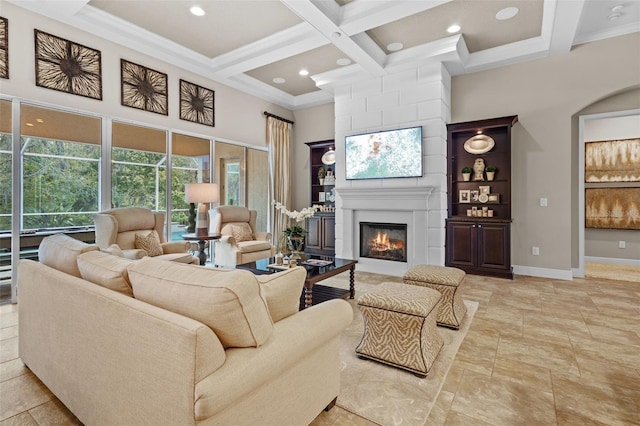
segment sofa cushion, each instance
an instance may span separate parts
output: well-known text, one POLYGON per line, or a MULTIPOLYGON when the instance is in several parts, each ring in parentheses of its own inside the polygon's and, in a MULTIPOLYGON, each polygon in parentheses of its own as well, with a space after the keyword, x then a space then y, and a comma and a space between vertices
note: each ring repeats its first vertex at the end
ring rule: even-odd
POLYGON ((253 231, 248 223, 228 223, 222 228, 221 233, 224 235, 229 235, 233 236, 236 242, 251 241, 253 240, 253 231))
POLYGON ((129 266, 129 276, 135 298, 197 320, 210 327, 217 335, 224 347, 257 347, 264 343, 271 334, 273 326, 266 303, 260 295, 260 285, 251 272, 240 270, 221 270, 149 258, 145 258, 129 266))
POLYGON ((152 229, 152 231, 145 235, 136 232, 135 239, 135 248, 144 250, 148 256, 152 257, 162 255, 163 251, 161 246, 159 237, 156 231, 152 229))
POLYGON ((116 244, 113 244, 108 247, 103 249, 100 249, 101 251, 112 255, 121 257, 125 257, 125 255, 121 248, 116 244))
POLYGON ((261 284, 262 294, 266 301, 272 320, 276 322, 298 312, 300 305, 300 300, 306 276, 306 269, 302 267, 297 267, 288 270, 268 275, 260 275, 256 277, 261 284))
POLYGON ((81 277, 77 264, 77 257, 81 254, 90 251, 99 250, 98 246, 88 244, 73 238, 65 234, 60 233, 43 238, 39 247, 38 254, 40 263, 77 277, 81 277))
POLYGON ((127 268, 133 261, 125 258, 98 251, 91 251, 78 256, 77 261, 79 270, 82 278, 96 284, 124 294, 128 296, 133 296, 131 285, 129 281, 127 268))

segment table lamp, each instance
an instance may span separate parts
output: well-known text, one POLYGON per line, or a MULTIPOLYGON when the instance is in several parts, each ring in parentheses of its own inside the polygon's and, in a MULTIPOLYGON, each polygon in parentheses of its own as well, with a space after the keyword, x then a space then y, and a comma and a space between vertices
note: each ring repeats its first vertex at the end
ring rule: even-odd
POLYGON ((214 183, 194 183, 185 185, 185 201, 188 203, 199 203, 197 214, 195 231, 196 235, 207 235, 209 226, 208 213, 208 203, 219 202, 219 196, 218 185, 214 183))

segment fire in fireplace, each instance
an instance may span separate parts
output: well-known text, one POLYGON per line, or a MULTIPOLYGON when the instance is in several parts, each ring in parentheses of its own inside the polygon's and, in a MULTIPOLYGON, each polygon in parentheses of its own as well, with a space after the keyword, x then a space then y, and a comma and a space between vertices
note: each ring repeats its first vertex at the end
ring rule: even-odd
POLYGON ((407 224, 382 223, 360 222, 360 257, 364 257, 378 259, 403 262, 407 262, 406 242, 407 236, 407 224))

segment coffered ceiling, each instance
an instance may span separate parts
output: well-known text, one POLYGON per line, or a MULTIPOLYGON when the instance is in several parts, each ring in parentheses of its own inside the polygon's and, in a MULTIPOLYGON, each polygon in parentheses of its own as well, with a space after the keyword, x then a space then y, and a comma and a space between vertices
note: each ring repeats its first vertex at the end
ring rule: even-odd
MULTIPOLYGON (((64 1, 34 0, 10 0, 15 4, 58 20, 290 109, 298 109, 333 101, 332 89, 335 85, 370 76, 381 76, 406 69, 443 62, 453 76, 546 56, 568 53, 573 45, 640 31, 640 0, 133 0, 68 0, 64 1), (194 16, 188 9, 198 5, 204 12, 204 16, 194 16), (518 13, 508 20, 498 18, 516 8, 518 13), (446 30, 454 23, 462 28, 451 34, 446 30), (309 75, 298 74, 303 68, 309 75)), ((640 52, 630 52, 633 58, 640 60, 640 52)))

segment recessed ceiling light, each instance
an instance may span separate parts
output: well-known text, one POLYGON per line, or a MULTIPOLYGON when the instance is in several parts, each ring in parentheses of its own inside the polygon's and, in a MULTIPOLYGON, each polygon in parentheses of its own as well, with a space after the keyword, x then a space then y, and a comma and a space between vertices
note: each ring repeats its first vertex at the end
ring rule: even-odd
POLYGON ((309 71, 305 69, 301 69, 299 72, 299 75, 302 76, 307 76, 309 73, 309 71))
POLYGON ((275 77, 277 78, 273 78, 273 82, 277 84, 282 84, 286 82, 286 79, 279 77, 275 77))
POLYGON ((621 17, 623 15, 620 13, 613 13, 607 16, 607 18, 608 20, 613 21, 621 17))
POLYGON ((190 8, 190 11, 193 15, 198 16, 203 16, 205 15, 205 11, 200 7, 198 6, 194 6, 190 8))
POLYGON ((348 58, 341 58, 336 61, 337 65, 343 66, 350 65, 352 61, 348 58))
POLYGON ((44 119, 40 118, 38 118, 37 117, 36 122, 40 123, 44 123, 44 119))
POLYGON ((503 9, 502 9, 496 13, 495 17, 499 20, 507 20, 512 18, 518 14, 520 10, 516 7, 508 7, 503 9))
POLYGON ((402 43, 398 42, 394 42, 387 45, 387 49, 390 51, 398 51, 402 49, 404 47, 402 43))
POLYGON ((624 5, 620 4, 610 8, 611 12, 620 12, 624 7, 624 5))
POLYGON ((34 127, 34 124, 32 123, 26 123, 26 126, 30 127, 34 127))
POLYGON ((459 25, 455 24, 447 28, 447 32, 450 33, 455 33, 460 31, 461 29, 461 27, 459 25))
POLYGON ((330 34, 333 39, 337 39, 341 37, 343 35, 339 32, 334 32, 330 34))

